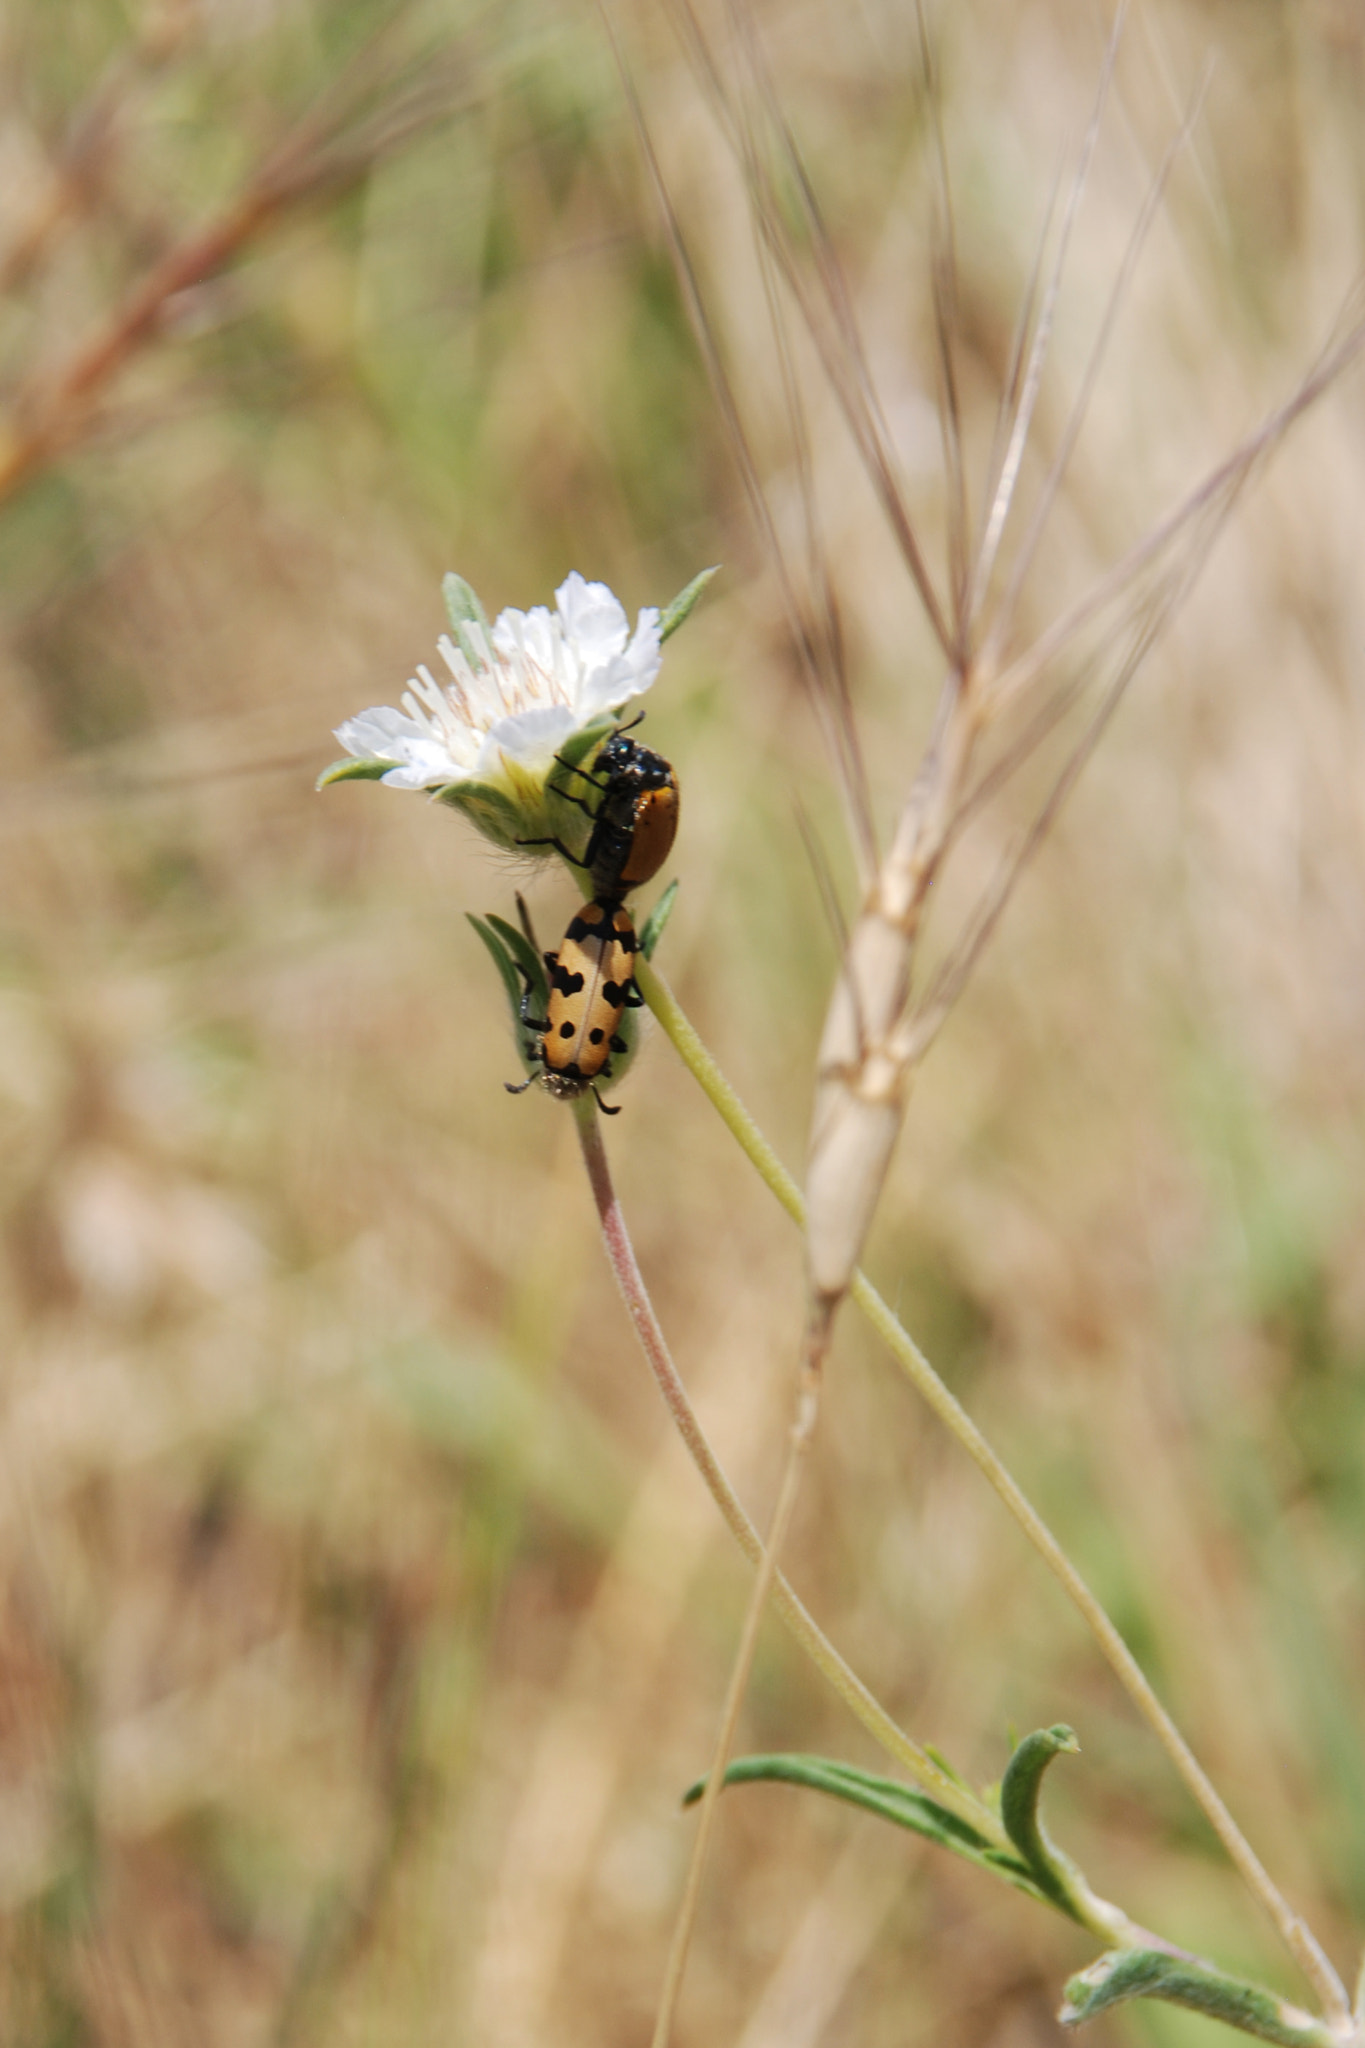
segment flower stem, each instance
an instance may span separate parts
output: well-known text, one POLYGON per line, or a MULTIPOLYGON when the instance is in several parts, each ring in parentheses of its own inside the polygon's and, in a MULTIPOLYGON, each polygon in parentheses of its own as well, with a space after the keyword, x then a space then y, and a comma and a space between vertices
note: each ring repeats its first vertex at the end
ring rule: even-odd
MULTIPOLYGON (((736 1541, 753 1564, 761 1565, 767 1552, 706 1437, 673 1362, 638 1267, 613 1185, 602 1139, 599 1115, 590 1095, 573 1105, 577 1129, 609 1260, 628 1313, 675 1426, 736 1541)), ((796 1641, 881 1748, 907 1771, 931 1796, 994 1841, 1009 1847, 998 1817, 951 1778, 894 1721, 829 1642, 783 1576, 777 1572, 772 1585, 774 1603, 796 1641)))
MULTIPOLYGON (((1334 2023, 1349 2020, 1350 2006, 1341 1981, 1306 1923, 1289 1906, 1237 1825, 1104 1608, 1009 1471, 866 1276, 858 1270, 851 1285, 852 1298, 885 1341, 903 1372, 977 1465, 1078 1610, 1118 1680, 1162 1746, 1253 1896, 1259 1901, 1334 2023)), ((682 1058, 777 1199, 799 1225, 805 1224, 802 1192, 781 1163, 656 970, 644 960, 637 962, 636 977, 645 998, 682 1058)))

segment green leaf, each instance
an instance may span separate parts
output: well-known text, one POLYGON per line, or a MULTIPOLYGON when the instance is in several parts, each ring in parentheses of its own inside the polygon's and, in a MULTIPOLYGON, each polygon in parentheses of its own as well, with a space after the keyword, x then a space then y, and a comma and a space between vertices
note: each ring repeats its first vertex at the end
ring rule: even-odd
POLYGON ((442 589, 448 619, 453 633, 463 653, 477 671, 486 665, 486 649, 491 642, 489 622, 479 599, 470 585, 452 571, 443 578, 442 589), (469 630, 472 625, 481 629, 482 640, 469 630))
POLYGON ((676 902, 680 883, 675 879, 668 887, 648 915, 639 933, 640 948, 646 959, 651 959, 676 902))
POLYGON ((391 769, 402 764, 395 761, 349 759, 349 757, 335 762, 318 777, 314 788, 320 790, 335 783, 351 780, 379 780, 391 769))
MULTIPOLYGON (((985 1834, 924 1794, 895 1780, 883 1778, 831 1759, 799 1754, 773 1754, 734 1759, 726 1770, 725 1785, 769 1781, 790 1783, 831 1796, 899 1825, 991 1871, 1041 1901, 1048 1903, 1023 1862, 1003 1851, 985 1834)), ((705 1789, 703 1780, 688 1790, 684 1804, 694 1803, 705 1789)))
POLYGON ((684 623, 698 602, 709 583, 719 570, 718 564, 701 571, 663 610, 660 617, 660 638, 663 643, 684 623))
POLYGON ((1216 2018, 1248 2035, 1289 2048, 1330 2048, 1334 2037, 1326 2025, 1266 1989, 1226 1975, 1196 1958, 1155 1949, 1122 1949, 1108 1952, 1068 1982, 1060 2018, 1068 2027, 1083 2024, 1111 2006, 1139 1998, 1156 1998, 1216 2018))
POLYGON ((939 1749, 931 1743, 926 1742, 922 1744, 924 1752, 944 1775, 948 1779, 962 1790, 973 1796, 972 1789, 967 1782, 939 1749))
POLYGON ((513 1016, 514 1028, 519 1027, 523 987, 511 958, 499 935, 490 928, 492 919, 487 922, 472 914, 466 913, 467 919, 484 944, 498 969, 513 1016))
POLYGON ((1015 1748, 1000 1788, 1001 1816, 1005 1829, 1030 1871, 1040 1891, 1061 1910, 1085 1924, 1086 1915, 1077 1900, 1089 1891, 1078 1869, 1051 1841, 1042 1826, 1039 1803, 1043 1773, 1058 1754, 1078 1754, 1080 1745, 1072 1729, 1062 1724, 1027 1735, 1015 1748))
MULTIPOLYGON (((490 913, 486 920, 524 972, 531 986, 533 1007, 543 1002, 547 989, 545 966, 541 952, 535 943, 533 933, 519 929, 495 914, 490 913)), ((525 906, 518 896, 519 907, 525 915, 525 906)))
MULTIPOLYGON (((897 1824, 1006 1879, 1020 1890, 1079 1919, 1073 1894, 1085 1881, 1043 1832, 1038 1810, 1042 1777, 1053 1757, 1079 1750, 1073 1731, 1060 1725, 1028 1735, 1015 1749, 1000 1789, 1001 1818, 1019 1857, 1001 1849, 991 1837, 918 1790, 835 1761, 810 1755, 776 1754, 735 1759, 726 1770, 725 1783, 784 1782, 829 1795, 897 1824)), ((1167 1949, 1146 1947, 1112 1949, 1068 1982, 1060 2018, 1068 2027, 1082 2024, 1115 2004, 1151 1997, 1194 2010, 1282 2048, 1333 2048, 1334 2037, 1328 2025, 1264 1988, 1232 1977, 1198 1958, 1167 1949)), ((704 1780, 689 1789, 684 1803, 693 1804, 704 1792, 704 1780)))

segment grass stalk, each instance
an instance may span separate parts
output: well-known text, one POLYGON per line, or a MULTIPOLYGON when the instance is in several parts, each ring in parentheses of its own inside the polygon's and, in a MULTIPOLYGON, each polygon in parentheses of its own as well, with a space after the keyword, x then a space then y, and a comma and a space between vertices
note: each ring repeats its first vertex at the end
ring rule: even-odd
MULTIPOLYGON (((1209 1823, 1249 1891, 1262 1906, 1333 2025, 1349 2025, 1350 2003, 1340 1979, 1309 1927, 1283 1897, 1175 1724, 1104 1608, 1005 1465, 861 1269, 850 1285, 852 1298, 888 1346, 904 1374, 976 1464, 1076 1608, 1126 1693, 1165 1751, 1177 1773, 1209 1823)), ((684 1061, 769 1188, 798 1225, 804 1226, 804 1203, 799 1187, 778 1159, 655 968, 641 960, 636 975, 645 998, 684 1061)))
POLYGON ((823 1349, 809 1346, 804 1354, 796 1407, 776 1503, 763 1553, 758 1565, 728 1686, 703 1795, 682 1899, 671 1944, 651 2048, 668 2048, 700 1897, 720 1797, 753 1664, 761 1621, 776 1578, 777 1564, 785 1544, 799 1492, 802 1472, 817 1420, 823 1349))

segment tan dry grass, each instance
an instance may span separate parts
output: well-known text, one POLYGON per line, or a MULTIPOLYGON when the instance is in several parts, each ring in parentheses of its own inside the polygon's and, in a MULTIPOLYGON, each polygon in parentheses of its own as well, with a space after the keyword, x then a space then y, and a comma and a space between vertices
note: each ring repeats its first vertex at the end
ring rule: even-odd
MULTIPOLYGON (((836 805, 664 266, 619 102, 596 34, 553 17, 543 70, 496 75, 488 123, 441 133, 261 254, 216 340, 173 339, 142 360, 98 442, 10 505, 0 716, 6 766, 0 1050, 4 1222, 0 1840, 6 2036, 26 2042, 626 2042, 647 2026, 687 1832, 674 1802, 704 1755, 744 1586, 658 1416, 601 1266, 575 1156, 549 1105, 502 1096, 512 1055, 463 909, 507 908, 511 881, 445 816, 374 790, 308 793, 334 719, 389 692, 435 637, 438 571, 458 566, 492 603, 533 601, 574 563, 643 603, 723 554, 727 583, 676 646, 650 731, 684 778, 683 894, 666 958, 708 1040, 794 1161, 832 958, 787 793, 833 837, 836 805)), ((917 1094, 871 1263, 1112 1600, 1266 1858, 1347 1962, 1362 1898, 1359 1534, 1362 884, 1359 394, 1346 388, 1290 447, 1224 539, 1202 597, 1153 666, 1025 888, 917 1094)), ((1144 9, 1056 355, 1064 391, 1146 153, 1216 41, 1208 118, 1133 295, 1042 587, 1052 602, 1292 381, 1358 258, 1360 44, 1349 14, 1144 9)), ((1087 1647, 976 1481, 849 1331, 791 1564, 841 1645, 909 1724, 982 1776, 1000 1768, 1006 1726, 1069 1717, 1085 1741, 1058 1823, 1106 1888, 1169 1933, 1267 1974, 1278 1968, 1087 1647)), ((731 1802, 684 2010, 684 2040, 1041 2041, 1077 1944, 982 1885, 789 1793, 731 1802)), ((748 1498, 767 1498, 798 1305, 798 1249, 657 1043, 611 1136, 622 1186, 673 1345, 748 1498)), ((778 68, 864 296, 869 341, 912 458, 930 455, 919 188, 904 129, 913 55, 894 10, 839 16, 774 10, 778 68)), ((1061 132, 1084 119, 1097 47, 1067 9, 955 10, 947 59, 977 381, 989 396, 1061 132)), ((895 796, 928 712, 918 627, 831 419, 817 416, 824 537, 848 619, 875 798, 895 796)), ((655 132, 756 417, 766 400, 753 258, 686 82, 660 35, 640 71, 655 132)), ((110 205, 8 311, 11 375, 99 315, 118 238, 110 205)), ((766 1641, 746 1740, 864 1753, 776 1636, 766 1641)), ((99 68, 80 48, 57 76, 32 9, 13 51, 64 109, 99 68)), ((174 207, 166 123, 124 174, 138 214, 174 207)), ((12 103, 5 149, 40 162, 57 122, 12 103)), ((268 11, 235 60, 269 70, 268 11)))

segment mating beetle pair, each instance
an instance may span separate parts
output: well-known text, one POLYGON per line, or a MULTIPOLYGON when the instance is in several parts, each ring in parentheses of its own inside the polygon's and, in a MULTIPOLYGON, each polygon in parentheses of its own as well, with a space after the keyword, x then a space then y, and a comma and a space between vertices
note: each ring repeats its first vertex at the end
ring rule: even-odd
POLYGON ((559 792, 587 814, 593 825, 583 856, 576 856, 557 839, 526 841, 527 845, 548 845, 588 873, 595 895, 572 919, 557 955, 544 955, 550 986, 545 1020, 529 1016, 530 980, 520 1009, 523 1025, 538 1037, 528 1051, 544 1068, 543 1074, 505 1087, 520 1094, 537 1078, 559 1099, 573 1099, 590 1088, 604 1113, 618 1113, 602 1102, 594 1083, 611 1079, 610 1055, 626 1051, 618 1030, 626 1009, 639 1007, 643 1000, 633 977, 638 941, 624 898, 627 892, 652 878, 667 858, 677 830, 680 798, 674 770, 662 757, 632 740, 627 726, 614 732, 599 751, 592 772, 560 763, 591 786, 597 802, 559 792))

